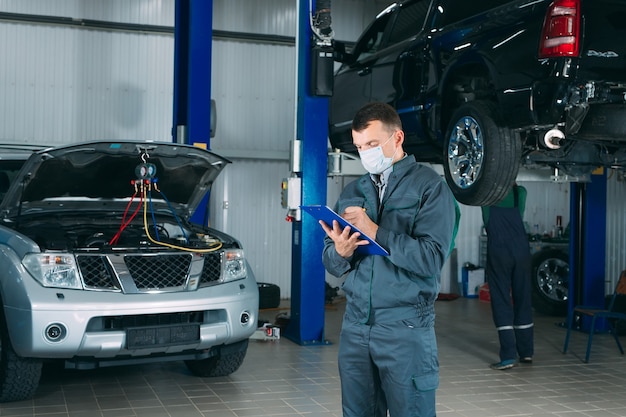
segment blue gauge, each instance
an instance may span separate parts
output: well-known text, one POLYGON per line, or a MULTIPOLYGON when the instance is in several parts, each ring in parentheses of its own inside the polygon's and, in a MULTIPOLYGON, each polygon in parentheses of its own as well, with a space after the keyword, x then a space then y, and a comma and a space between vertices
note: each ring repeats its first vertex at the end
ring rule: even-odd
POLYGON ((156 175, 157 169, 155 165, 150 163, 142 163, 137 166, 135 170, 135 173, 138 179, 151 179, 156 175))

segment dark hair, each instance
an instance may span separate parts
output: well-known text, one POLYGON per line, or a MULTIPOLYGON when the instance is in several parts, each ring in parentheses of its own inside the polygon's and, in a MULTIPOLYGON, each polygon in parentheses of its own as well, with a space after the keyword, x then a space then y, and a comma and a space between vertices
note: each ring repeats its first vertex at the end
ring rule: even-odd
POLYGON ((378 120, 382 122, 384 126, 393 129, 402 129, 402 124, 399 116, 394 108, 386 103, 378 102, 373 102, 365 105, 360 109, 358 110, 353 119, 352 124, 352 130, 359 132, 367 128, 371 122, 378 120))

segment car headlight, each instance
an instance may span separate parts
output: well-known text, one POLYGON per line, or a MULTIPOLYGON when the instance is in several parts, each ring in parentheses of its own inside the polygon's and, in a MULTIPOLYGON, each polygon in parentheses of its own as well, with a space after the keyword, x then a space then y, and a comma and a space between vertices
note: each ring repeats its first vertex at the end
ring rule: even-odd
POLYGON ((23 258, 22 263, 28 272, 39 282, 45 287, 67 288, 76 289, 82 289, 82 285, 74 257, 72 255, 63 253, 55 254, 46 254, 35 253, 28 254, 23 258))
POLYGON ((247 276, 247 269, 243 250, 239 249, 229 249, 222 252, 221 273, 220 281, 225 282, 243 279, 247 276))

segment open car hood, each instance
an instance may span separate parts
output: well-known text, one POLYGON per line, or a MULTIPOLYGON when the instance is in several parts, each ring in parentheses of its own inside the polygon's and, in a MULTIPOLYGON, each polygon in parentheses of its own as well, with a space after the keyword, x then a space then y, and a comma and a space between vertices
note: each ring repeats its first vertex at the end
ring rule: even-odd
POLYGON ((107 142, 83 143, 41 150, 33 153, 13 180, 0 206, 3 217, 13 217, 26 214, 78 210, 121 212, 127 209, 131 199, 138 204, 142 193, 136 184, 150 184, 144 193, 153 211, 175 210, 176 214, 187 218, 191 216, 221 171, 231 161, 198 147, 162 142, 129 141, 107 142))

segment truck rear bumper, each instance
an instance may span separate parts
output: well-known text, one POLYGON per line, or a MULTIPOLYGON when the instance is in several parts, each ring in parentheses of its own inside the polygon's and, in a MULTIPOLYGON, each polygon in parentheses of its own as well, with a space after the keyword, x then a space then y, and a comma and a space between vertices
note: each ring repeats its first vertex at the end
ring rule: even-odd
POLYGON ((597 104, 591 106, 582 124, 577 136, 584 139, 622 142, 626 142, 626 104, 597 104))

